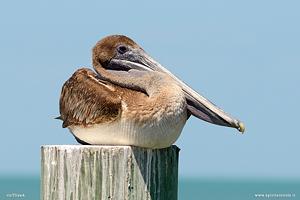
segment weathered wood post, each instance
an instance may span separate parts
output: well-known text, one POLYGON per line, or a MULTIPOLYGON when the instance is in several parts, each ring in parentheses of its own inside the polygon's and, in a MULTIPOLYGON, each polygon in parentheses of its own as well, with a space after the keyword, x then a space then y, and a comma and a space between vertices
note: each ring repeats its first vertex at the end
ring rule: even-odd
POLYGON ((79 145, 50 145, 41 147, 41 200, 62 200, 60 199, 84 200, 93 199, 98 200, 109 200, 111 199, 118 200, 177 200, 178 182, 178 168, 179 148, 173 145, 169 148, 152 150, 128 146, 101 146, 79 145))

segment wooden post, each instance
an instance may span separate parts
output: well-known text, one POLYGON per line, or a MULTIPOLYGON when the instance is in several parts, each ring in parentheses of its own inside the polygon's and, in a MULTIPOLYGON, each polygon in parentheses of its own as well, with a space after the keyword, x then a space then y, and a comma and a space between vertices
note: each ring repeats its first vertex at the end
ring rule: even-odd
POLYGON ((59 200, 64 199, 69 200, 86 200, 88 199, 99 200, 177 200, 178 182, 178 168, 179 148, 173 145, 169 148, 152 150, 128 146, 101 146, 79 145, 49 145, 41 147, 41 200, 59 200))

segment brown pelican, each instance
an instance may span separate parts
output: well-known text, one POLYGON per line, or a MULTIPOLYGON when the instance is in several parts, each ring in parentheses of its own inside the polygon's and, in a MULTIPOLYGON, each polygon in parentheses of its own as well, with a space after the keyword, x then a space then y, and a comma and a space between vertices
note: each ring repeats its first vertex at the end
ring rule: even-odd
POLYGON ((60 117, 63 121, 63 128, 68 127, 70 131, 75 137, 78 142, 82 144, 115 145, 129 145, 148 148, 164 148, 170 146, 177 140, 188 118, 192 115, 198 118, 214 124, 237 128, 239 131, 244 132, 244 124, 230 115, 206 99, 175 76, 151 57, 131 39, 125 36, 119 35, 112 35, 101 40, 93 47, 92 54, 92 61, 93 67, 96 73, 89 69, 80 69, 74 73, 70 79, 63 85, 60 98, 60 117))

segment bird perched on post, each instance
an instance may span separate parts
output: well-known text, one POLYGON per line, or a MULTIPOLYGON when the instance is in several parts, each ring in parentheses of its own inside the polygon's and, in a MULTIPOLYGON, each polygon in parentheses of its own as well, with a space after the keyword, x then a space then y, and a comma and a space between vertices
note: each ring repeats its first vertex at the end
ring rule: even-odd
POLYGON ((82 144, 109 145, 129 145, 154 149, 167 147, 173 144, 178 138, 188 118, 192 115, 203 120, 214 124, 236 128, 240 131, 244 132, 244 124, 215 105, 195 91, 152 58, 138 45, 128 37, 120 35, 112 35, 101 40, 93 47, 92 54, 92 62, 95 72, 89 69, 78 69, 63 86, 60 97, 60 117, 63 121, 63 128, 68 127, 70 131, 75 137, 78 142, 82 144))

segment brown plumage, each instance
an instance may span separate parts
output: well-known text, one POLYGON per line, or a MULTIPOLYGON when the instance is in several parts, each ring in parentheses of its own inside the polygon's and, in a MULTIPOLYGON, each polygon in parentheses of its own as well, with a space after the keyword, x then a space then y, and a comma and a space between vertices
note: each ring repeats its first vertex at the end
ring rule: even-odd
POLYGON ((220 125, 235 127, 242 131, 244 130, 243 124, 210 102, 181 81, 152 58, 132 40, 126 36, 116 35, 112 35, 101 40, 93 47, 92 54, 92 63, 96 73, 89 69, 78 69, 64 85, 63 85, 60 98, 60 112, 63 123, 63 128, 68 127, 79 143, 85 144, 130 145, 151 148, 162 148, 167 147, 174 143, 178 138, 190 114, 209 122, 220 125))
POLYGON ((126 46, 130 46, 137 49, 141 49, 134 41, 127 37, 122 35, 114 35, 102 39, 93 47, 92 52, 92 60, 93 66, 100 65, 104 68, 108 68, 108 64, 111 58, 113 58, 116 54, 115 47, 121 44, 125 45, 126 46))
POLYGON ((111 84, 95 78, 96 74, 92 70, 88 69, 78 69, 72 76, 63 86, 60 99, 60 109, 61 115, 64 120, 62 127, 65 128, 71 125, 81 125, 85 127, 89 125, 100 123, 107 123, 115 120, 120 117, 121 107, 121 99, 118 95, 113 92, 114 86, 111 84))

